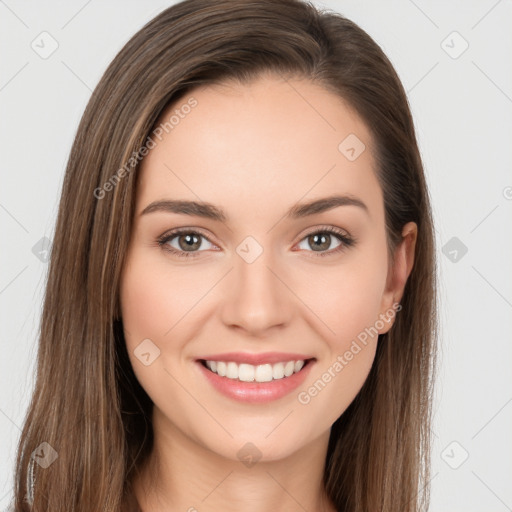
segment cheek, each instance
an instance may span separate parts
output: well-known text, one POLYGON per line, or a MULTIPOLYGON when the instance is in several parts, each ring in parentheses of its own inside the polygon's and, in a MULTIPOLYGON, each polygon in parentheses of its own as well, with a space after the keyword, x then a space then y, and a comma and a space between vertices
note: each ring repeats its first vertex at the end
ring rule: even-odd
POLYGON ((149 250, 135 248, 129 253, 120 283, 120 301, 126 346, 133 370, 138 380, 155 404, 165 404, 169 394, 179 396, 180 390, 166 371, 173 368, 178 363, 183 343, 179 341, 186 338, 181 331, 194 314, 193 306, 204 292, 197 290, 195 279, 191 282, 192 273, 187 273, 175 268, 171 273, 164 257, 155 258, 156 249, 149 250), (139 359, 140 354, 150 352, 150 361, 147 365, 139 359))
POLYGON ((351 269, 350 273, 333 280, 331 294, 337 293, 331 303, 331 318, 334 325, 333 329, 337 334, 336 338, 341 346, 339 348, 343 348, 347 341, 352 339, 365 329, 374 325, 378 317, 382 296, 384 276, 376 269, 367 267, 351 269))
POLYGON ((313 415, 323 415, 328 424, 332 424, 343 413, 353 400, 365 382, 374 360, 377 346, 380 308, 387 275, 387 259, 375 257, 382 252, 376 250, 373 254, 369 252, 347 261, 346 265, 340 265, 326 273, 325 268, 311 273, 308 280, 309 288, 303 286, 300 297, 306 297, 305 302, 316 314, 316 331, 324 333, 325 346, 324 357, 317 364, 308 381, 307 386, 302 388, 297 400, 313 415))
POLYGON ((330 286, 317 299, 324 305, 320 318, 330 328, 324 338, 325 342, 322 356, 311 373, 305 386, 300 389, 296 399, 308 416, 321 418, 325 425, 331 425, 341 416, 357 395, 367 378, 374 361, 378 338, 378 333, 375 324, 379 317, 380 291, 374 280, 370 280, 367 269, 363 277, 352 273, 343 278, 329 280, 330 286))
POLYGON ((169 331, 183 319, 188 318, 195 305, 211 284, 211 276, 206 278, 199 268, 185 272, 178 267, 171 270, 169 265, 165 258, 161 257, 155 258, 151 252, 146 253, 142 250, 134 252, 128 261, 122 280, 120 290, 121 308, 124 326, 129 338, 128 343, 136 343, 138 338, 148 338, 158 340, 159 345, 169 338, 169 331))
POLYGON ((315 331, 324 333, 331 352, 345 351, 350 342, 366 329, 374 326, 379 317, 381 303, 387 275, 385 259, 374 259, 366 257, 357 262, 355 257, 350 261, 327 270, 321 267, 309 269, 307 277, 296 283, 297 294, 301 297, 306 305, 315 313, 316 321, 315 331))
POLYGON ((131 344, 136 343, 142 338, 158 339, 168 326, 164 312, 164 305, 166 298, 163 283, 157 279, 157 274, 150 265, 145 265, 143 259, 134 259, 134 262, 129 264, 124 275, 120 291, 121 309, 124 327, 128 334, 127 342, 131 344))

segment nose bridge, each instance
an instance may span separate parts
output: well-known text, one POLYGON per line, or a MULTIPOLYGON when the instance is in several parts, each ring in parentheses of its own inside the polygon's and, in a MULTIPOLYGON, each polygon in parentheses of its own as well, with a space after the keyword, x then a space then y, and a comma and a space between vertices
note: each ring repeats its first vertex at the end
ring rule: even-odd
POLYGON ((264 246, 252 236, 248 236, 237 246, 233 261, 234 269, 228 281, 223 310, 223 319, 226 324, 237 325, 249 331, 260 331, 287 322, 288 318, 290 296, 286 297, 286 288, 276 276, 279 272, 272 249, 264 246))

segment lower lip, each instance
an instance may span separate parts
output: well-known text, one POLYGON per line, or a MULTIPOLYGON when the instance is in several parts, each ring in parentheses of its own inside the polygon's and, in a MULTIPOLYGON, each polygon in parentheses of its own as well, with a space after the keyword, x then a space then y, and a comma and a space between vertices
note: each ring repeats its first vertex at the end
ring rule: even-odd
POLYGON ((289 394, 303 383, 309 373, 311 368, 314 364, 314 360, 310 360, 299 372, 284 378, 261 383, 257 382, 245 382, 220 376, 206 368, 200 361, 196 362, 203 374, 213 386, 217 390, 224 395, 235 400, 248 403, 266 403, 283 397, 289 394))

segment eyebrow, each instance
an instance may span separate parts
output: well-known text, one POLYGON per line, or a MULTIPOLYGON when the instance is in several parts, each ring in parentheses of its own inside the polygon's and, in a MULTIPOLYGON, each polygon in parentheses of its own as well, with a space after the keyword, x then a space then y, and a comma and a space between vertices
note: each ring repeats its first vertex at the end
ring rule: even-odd
MULTIPOLYGON (((153 202, 144 208, 140 215, 143 215, 154 212, 163 212, 202 217, 222 222, 226 222, 228 218, 225 212, 219 207, 207 202, 183 200, 172 200, 166 199, 153 202)), ((297 219, 317 214, 342 206, 355 206, 361 208, 368 214, 369 212, 368 208, 364 202, 358 198, 350 195, 337 195, 313 200, 309 202, 296 204, 287 211, 285 215, 286 218, 297 219)))

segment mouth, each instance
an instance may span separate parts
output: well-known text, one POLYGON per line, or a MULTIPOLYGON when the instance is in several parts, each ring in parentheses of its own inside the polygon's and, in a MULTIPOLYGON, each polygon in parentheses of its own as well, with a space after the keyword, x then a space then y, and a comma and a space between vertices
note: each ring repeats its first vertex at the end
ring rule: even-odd
POLYGON ((284 360, 271 363, 253 364, 231 361, 224 355, 223 359, 229 360, 211 359, 196 359, 196 367, 205 379, 206 383, 223 396, 235 401, 253 404, 268 403, 291 395, 293 391, 303 384, 316 361, 316 358, 294 359, 284 360))
POLYGON ((254 365, 246 363, 237 363, 233 361, 218 361, 201 359, 197 361, 206 369, 220 377, 241 382, 246 382, 265 383, 288 378, 300 372, 315 360, 315 358, 308 358, 278 362, 273 364, 267 363, 266 364, 254 365))

